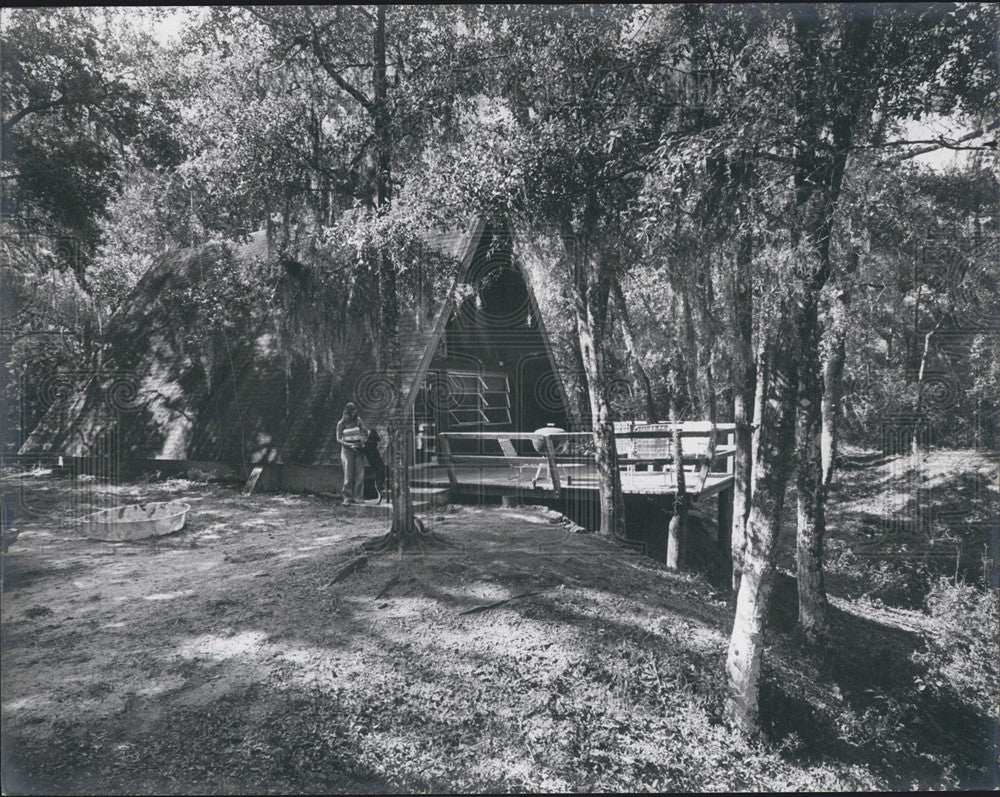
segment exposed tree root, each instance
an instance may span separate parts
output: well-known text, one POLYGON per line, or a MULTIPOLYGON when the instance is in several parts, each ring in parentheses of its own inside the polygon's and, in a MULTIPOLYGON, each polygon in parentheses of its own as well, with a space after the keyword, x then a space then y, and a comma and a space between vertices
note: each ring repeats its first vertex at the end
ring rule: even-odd
POLYGON ((367 554, 389 552, 424 552, 446 548, 454 548, 456 544, 441 535, 433 532, 403 535, 395 534, 391 532, 362 544, 361 549, 367 554))
POLYGON ((398 569, 395 574, 391 577, 375 596, 375 600, 381 599, 392 587, 398 583, 400 574, 398 569))
MULTIPOLYGON (((358 572, 366 566, 371 556, 380 553, 427 552, 449 548, 455 548, 456 544, 446 537, 435 532, 428 531, 419 519, 415 519, 416 530, 409 534, 398 534, 391 531, 374 539, 362 543, 355 551, 355 556, 338 570, 324 587, 328 587, 358 572)), ((398 570, 381 589, 374 599, 379 599, 400 580, 398 570)))
POLYGON ((446 548, 454 548, 455 544, 444 536, 432 531, 428 531, 419 519, 415 519, 415 531, 407 534, 401 534, 391 531, 379 537, 362 544, 361 549, 364 553, 397 552, 422 552, 446 548))
POLYGON ((367 564, 369 556, 366 552, 353 559, 337 571, 331 580, 324 586, 329 586, 361 570, 367 564))
POLYGON ((460 612, 459 615, 466 615, 483 612, 499 607, 518 599, 539 594, 546 590, 535 590, 520 594, 488 604, 471 608, 460 612))

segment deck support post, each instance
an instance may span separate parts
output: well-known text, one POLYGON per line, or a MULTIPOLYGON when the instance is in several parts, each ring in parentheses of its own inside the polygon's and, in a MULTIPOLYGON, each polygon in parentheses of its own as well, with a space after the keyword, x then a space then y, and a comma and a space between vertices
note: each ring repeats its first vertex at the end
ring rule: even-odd
POLYGON ((717 523, 717 545, 720 551, 731 561, 731 543, 733 508, 734 490, 733 485, 719 491, 718 498, 717 523))
POLYGON ((518 496, 514 495, 505 494, 501 496, 501 505, 506 508, 513 508, 519 506, 519 501, 518 496))

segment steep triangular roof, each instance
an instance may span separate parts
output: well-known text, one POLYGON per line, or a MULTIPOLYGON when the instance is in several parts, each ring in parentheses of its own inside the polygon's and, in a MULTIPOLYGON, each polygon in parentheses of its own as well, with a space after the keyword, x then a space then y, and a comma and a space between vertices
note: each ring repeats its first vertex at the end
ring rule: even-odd
MULTIPOLYGON (((423 377, 426 373, 445 333, 448 321, 458 307, 457 290, 460 284, 467 283, 474 257, 481 244, 488 227, 486 220, 479 217, 474 227, 463 256, 461 266, 456 275, 443 305, 438 313, 432 333, 426 340, 421 339, 418 344, 424 351, 419 361, 417 373, 411 383, 404 408, 407 413, 411 410, 423 377)), ((543 315, 533 289, 531 279, 522 269, 522 275, 533 315, 536 320, 546 353, 563 396, 567 396, 558 362, 543 320, 543 315)), ((511 235, 509 224, 505 222, 498 226, 500 235, 511 235)), ((520 269, 520 265, 515 256, 513 265, 520 269)))
MULTIPOLYGON (((54 453, 86 457, 112 439, 115 456, 161 459, 225 460, 247 468, 263 460, 315 464, 332 460, 338 453, 334 438, 335 424, 346 402, 377 390, 382 376, 373 367, 368 332, 354 316, 335 317, 323 289, 310 282, 309 263, 281 263, 269 249, 264 233, 256 233, 243 243, 219 243, 167 253, 156 260, 109 325, 108 341, 115 370, 83 381, 55 403, 22 447, 22 453, 54 453), (278 308, 252 308, 238 331, 212 334, 195 329, 171 299, 192 285, 225 279, 230 270, 249 266, 283 269, 278 308)), ((412 406, 456 305, 458 287, 465 280, 488 225, 476 218, 461 232, 421 235, 426 251, 444 259, 444 274, 450 273, 448 290, 426 289, 426 303, 400 319, 407 408, 412 406)), ((557 377, 559 373, 542 321, 542 314, 528 278, 524 280, 557 377)), ((387 420, 376 402, 368 401, 368 423, 379 425, 387 420)))
POLYGON ((456 292, 459 285, 465 281, 474 257, 486 228, 486 221, 480 218, 475 221, 465 242, 460 265, 442 304, 438 310, 433 324, 426 335, 416 335, 409 339, 401 328, 400 333, 401 340, 408 340, 406 351, 411 354, 411 359, 404 358, 401 350, 401 361, 405 362, 410 361, 416 364, 415 372, 409 382, 404 405, 404 414, 411 411, 422 380, 427 373, 434 355, 444 334, 450 316, 456 308, 456 292))

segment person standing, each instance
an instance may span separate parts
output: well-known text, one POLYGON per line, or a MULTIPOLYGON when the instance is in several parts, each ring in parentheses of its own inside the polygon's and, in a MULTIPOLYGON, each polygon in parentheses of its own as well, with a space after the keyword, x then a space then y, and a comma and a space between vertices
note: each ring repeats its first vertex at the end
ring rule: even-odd
POLYGON ((364 492, 365 457, 363 447, 368 432, 357 412, 356 405, 352 402, 348 402, 341 418, 336 427, 336 438, 341 447, 341 459, 344 471, 343 504, 347 505, 356 501, 363 502, 364 492))

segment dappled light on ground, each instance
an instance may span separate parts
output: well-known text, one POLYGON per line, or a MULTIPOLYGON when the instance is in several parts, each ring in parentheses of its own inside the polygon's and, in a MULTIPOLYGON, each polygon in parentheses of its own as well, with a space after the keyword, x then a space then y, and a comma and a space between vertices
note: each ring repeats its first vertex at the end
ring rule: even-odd
POLYGON ((180 494, 193 505, 188 525, 176 535, 131 544, 78 539, 61 521, 77 487, 68 479, 38 474, 26 482, 22 534, 4 562, 3 641, 4 782, 49 791, 256 793, 413 790, 786 789, 971 784, 984 777, 976 746, 989 731, 985 718, 950 700, 948 691, 921 692, 917 659, 925 637, 913 611, 835 595, 832 620, 839 646, 812 651, 795 635, 794 581, 779 583, 765 676, 765 740, 748 745, 722 723, 723 665, 732 619, 731 599, 696 572, 678 573, 593 535, 573 533, 550 515, 531 509, 450 507, 426 519, 455 546, 429 553, 375 555, 360 571, 333 582, 360 543, 384 532, 382 521, 348 516, 323 497, 240 494, 236 487, 173 480, 133 485, 137 501, 180 494))

